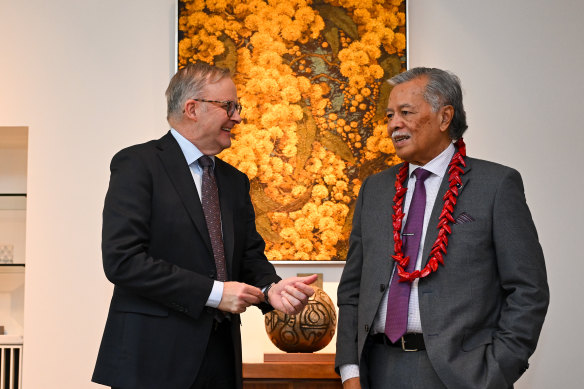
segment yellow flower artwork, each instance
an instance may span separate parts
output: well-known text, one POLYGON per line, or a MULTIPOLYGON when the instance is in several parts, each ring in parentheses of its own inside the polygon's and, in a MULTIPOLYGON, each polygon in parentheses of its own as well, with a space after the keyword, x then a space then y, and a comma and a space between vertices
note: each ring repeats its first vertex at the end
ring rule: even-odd
POLYGON ((251 182, 251 193, 256 213, 257 228, 266 241, 266 254, 271 261, 321 261, 344 260, 347 252, 354 204, 364 178, 399 162, 386 131, 385 110, 390 87, 386 80, 406 68, 405 0, 181 0, 179 4, 178 64, 180 68, 190 62, 203 61, 232 70, 238 90, 243 120, 234 130, 232 146, 218 156, 247 174, 251 182))

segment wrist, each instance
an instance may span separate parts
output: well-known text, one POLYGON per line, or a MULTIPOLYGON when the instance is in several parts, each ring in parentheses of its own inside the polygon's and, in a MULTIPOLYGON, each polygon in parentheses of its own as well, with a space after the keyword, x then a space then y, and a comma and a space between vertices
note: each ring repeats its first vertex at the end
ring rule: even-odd
POLYGON ((275 282, 273 282, 271 283, 265 287, 263 292, 265 301, 266 303, 270 304, 269 299, 269 292, 271 288, 275 285, 275 282))

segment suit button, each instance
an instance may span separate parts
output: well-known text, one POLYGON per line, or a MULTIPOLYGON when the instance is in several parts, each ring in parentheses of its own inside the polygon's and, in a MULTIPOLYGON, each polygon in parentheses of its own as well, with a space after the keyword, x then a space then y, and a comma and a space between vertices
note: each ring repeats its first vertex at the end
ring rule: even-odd
POLYGON ((214 272, 210 272, 209 275, 210 278, 215 279, 215 275, 216 276, 214 272))
POLYGON ((380 292, 384 292, 386 287, 386 285, 384 284, 380 284, 380 292))
POLYGON ((367 325, 365 325, 365 332, 367 332, 368 334, 369 330, 369 326, 367 325))

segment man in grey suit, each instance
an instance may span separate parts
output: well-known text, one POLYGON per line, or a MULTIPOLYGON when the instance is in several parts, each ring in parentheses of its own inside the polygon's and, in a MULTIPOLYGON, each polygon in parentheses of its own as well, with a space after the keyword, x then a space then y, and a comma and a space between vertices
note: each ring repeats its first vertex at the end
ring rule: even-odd
POLYGON ((467 127, 459 79, 454 74, 439 69, 415 68, 394 77, 389 81, 393 86, 387 107, 388 129, 397 154, 406 162, 369 177, 363 182, 355 210, 347 260, 338 289, 339 317, 336 364, 345 388, 466 388, 479 389, 511 388, 528 367, 528 359, 535 350, 549 302, 549 293, 543 254, 525 197, 521 176, 516 170, 490 162, 467 157, 462 136, 467 127), (407 221, 419 187, 425 192, 419 219, 421 232, 407 232, 407 221), (406 286, 404 315, 395 312, 398 303, 392 293, 406 286), (420 243, 413 253, 407 254, 409 242, 416 234, 420 243), (403 327, 393 334, 403 315, 403 327), (416 170, 426 171, 422 179, 416 170))

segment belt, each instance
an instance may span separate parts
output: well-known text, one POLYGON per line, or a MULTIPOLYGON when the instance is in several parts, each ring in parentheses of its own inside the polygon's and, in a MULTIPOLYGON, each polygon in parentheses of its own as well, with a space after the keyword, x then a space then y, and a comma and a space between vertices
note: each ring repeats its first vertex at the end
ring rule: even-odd
POLYGON ((394 343, 391 342, 384 333, 378 333, 370 336, 371 340, 375 343, 384 344, 392 347, 396 347, 400 348, 404 351, 420 351, 426 349, 423 334, 419 333, 408 333, 403 336, 394 343))

